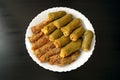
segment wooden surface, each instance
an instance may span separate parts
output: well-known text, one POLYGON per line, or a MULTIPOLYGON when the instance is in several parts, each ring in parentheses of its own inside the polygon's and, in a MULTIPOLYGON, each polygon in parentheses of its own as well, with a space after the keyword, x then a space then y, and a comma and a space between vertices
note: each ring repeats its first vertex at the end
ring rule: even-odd
POLYGON ((120 64, 119 59, 120 53, 119 42, 120 40, 119 35, 120 29, 118 24, 120 20, 119 19, 119 9, 118 4, 119 4, 117 0, 0 0, 0 80, 118 80, 120 72, 119 71, 120 64), (91 57, 84 65, 77 69, 70 72, 63 73, 59 73, 46 70, 38 65, 31 59, 26 50, 24 41, 26 28, 30 22, 36 15, 42 11, 52 7, 56 7, 57 6, 63 6, 73 8, 79 11, 85 15, 91 22, 92 23, 96 33, 96 40, 97 40, 95 49, 92 56, 91 57))

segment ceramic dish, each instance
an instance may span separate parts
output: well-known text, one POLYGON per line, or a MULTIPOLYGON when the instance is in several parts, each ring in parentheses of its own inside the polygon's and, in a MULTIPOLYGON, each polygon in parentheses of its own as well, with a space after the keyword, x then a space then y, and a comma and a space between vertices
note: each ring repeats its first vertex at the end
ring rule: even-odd
POLYGON ((30 23, 26 31, 25 37, 25 41, 26 47, 31 58, 40 66, 51 71, 58 72, 63 72, 70 71, 76 69, 81 66, 87 61, 88 61, 88 60, 92 54, 94 49, 96 40, 95 39, 95 33, 94 29, 92 25, 88 19, 89 18, 87 18, 80 12, 76 10, 70 8, 64 7, 53 7, 55 8, 50 8, 42 12, 35 17, 30 23), (63 10, 67 12, 68 13, 72 14, 74 17, 79 18, 82 20, 82 24, 85 29, 90 30, 94 33, 94 36, 92 41, 91 48, 89 51, 85 52, 86 51, 81 51, 81 53, 77 60, 68 65, 62 67, 54 65, 51 65, 47 63, 41 63, 34 54, 32 50, 31 49, 31 44, 28 38, 28 37, 32 35, 31 28, 32 27, 38 24, 47 18, 48 13, 57 11, 61 11, 59 10, 63 10))

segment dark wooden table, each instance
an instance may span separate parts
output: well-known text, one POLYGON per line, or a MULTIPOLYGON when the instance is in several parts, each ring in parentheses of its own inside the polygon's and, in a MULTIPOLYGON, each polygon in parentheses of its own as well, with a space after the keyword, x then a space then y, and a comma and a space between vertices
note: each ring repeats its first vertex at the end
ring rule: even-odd
POLYGON ((118 5, 119 4, 117 0, 0 0, 0 80, 116 80, 120 80, 119 76, 120 72, 119 73, 120 65, 119 59, 120 55, 120 46, 119 48, 120 42, 119 44, 120 38, 120 34, 119 36, 120 29, 118 24, 120 20, 119 19, 119 9, 120 9, 118 5), (85 15, 91 22, 92 23, 96 33, 96 40, 97 40, 95 49, 89 61, 79 68, 70 72, 63 73, 59 73, 46 70, 35 63, 29 56, 25 47, 25 39, 24 41, 25 36, 25 32, 27 27, 30 22, 36 15, 42 11, 52 7, 56 7, 57 6, 63 6, 73 8, 79 11, 85 15))

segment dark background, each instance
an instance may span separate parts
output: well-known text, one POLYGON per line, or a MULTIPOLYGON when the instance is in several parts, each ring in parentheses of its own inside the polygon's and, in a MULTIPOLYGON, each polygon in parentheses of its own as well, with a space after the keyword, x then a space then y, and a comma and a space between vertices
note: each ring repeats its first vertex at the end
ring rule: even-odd
POLYGON ((120 80, 119 73, 120 75, 120 64, 119 60, 120 54, 120 50, 119 45, 120 37, 119 33, 120 29, 118 23, 120 22, 119 17, 119 9, 120 11, 119 2, 116 0, 0 0, 0 80, 120 80), (63 6, 73 8, 79 11, 85 15, 91 22, 92 23, 96 33, 96 40, 97 40, 95 49, 92 56, 91 57, 84 65, 77 69, 69 72, 64 73, 60 73, 49 71, 44 69, 38 65, 31 59, 26 50, 24 41, 26 28, 30 22, 36 15, 42 11, 52 7, 56 7, 57 6, 63 6))

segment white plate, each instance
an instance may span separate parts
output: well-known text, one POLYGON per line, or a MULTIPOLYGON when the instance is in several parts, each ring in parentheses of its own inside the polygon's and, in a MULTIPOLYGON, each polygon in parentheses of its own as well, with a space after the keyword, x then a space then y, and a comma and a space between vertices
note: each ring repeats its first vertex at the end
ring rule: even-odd
POLYGON ((76 10, 70 8, 64 7, 53 7, 55 8, 51 8, 44 11, 37 15, 30 23, 26 31, 25 37, 25 41, 26 47, 31 58, 40 66, 46 69, 57 72, 63 72, 70 71, 76 69, 81 66, 89 59, 93 52, 95 45, 96 40, 95 39, 95 33, 94 28, 93 28, 91 23, 90 22, 83 14, 76 10), (35 25, 38 24, 47 18, 48 13, 58 11, 59 11, 62 10, 66 11, 66 12, 71 14, 75 17, 80 18, 82 20, 82 24, 84 28, 89 30, 93 31, 94 35, 92 42, 91 49, 87 52, 82 51, 81 54, 76 61, 75 61, 69 65, 62 67, 61 67, 54 65, 50 65, 47 63, 41 63, 36 57, 33 53, 33 51, 31 49, 31 44, 29 40, 28 41, 28 37, 32 35, 31 29, 30 28, 35 25))

